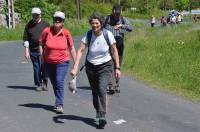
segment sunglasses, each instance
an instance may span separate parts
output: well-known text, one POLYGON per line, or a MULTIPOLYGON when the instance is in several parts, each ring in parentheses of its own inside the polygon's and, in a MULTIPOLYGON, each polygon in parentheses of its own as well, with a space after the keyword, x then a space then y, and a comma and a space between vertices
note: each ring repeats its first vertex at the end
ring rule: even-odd
POLYGON ((56 23, 62 23, 64 20, 62 18, 56 17, 52 19, 54 20, 53 21, 56 23))
POLYGON ((115 13, 115 16, 120 16, 122 14, 120 13, 115 13))

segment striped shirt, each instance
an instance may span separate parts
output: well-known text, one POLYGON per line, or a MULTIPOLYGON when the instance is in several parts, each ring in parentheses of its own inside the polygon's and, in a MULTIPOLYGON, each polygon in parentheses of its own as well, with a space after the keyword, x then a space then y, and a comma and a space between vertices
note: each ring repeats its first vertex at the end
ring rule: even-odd
POLYGON ((104 27, 108 30, 112 32, 115 37, 118 36, 122 37, 123 38, 125 33, 127 32, 131 32, 132 31, 132 27, 130 25, 128 20, 123 17, 119 17, 121 18, 118 20, 117 20, 112 16, 114 15, 110 15, 106 17, 105 23, 104 27), (122 24, 122 27, 119 29, 114 29, 114 25, 115 26, 121 24, 122 24))

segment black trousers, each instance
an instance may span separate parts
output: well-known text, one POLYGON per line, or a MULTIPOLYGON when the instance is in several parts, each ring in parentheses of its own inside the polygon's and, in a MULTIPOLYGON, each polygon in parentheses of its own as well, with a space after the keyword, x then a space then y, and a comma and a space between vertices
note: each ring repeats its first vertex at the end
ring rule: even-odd
POLYGON ((112 61, 110 61, 103 64, 98 65, 94 65, 88 62, 86 62, 86 72, 90 85, 92 89, 93 101, 93 105, 98 115, 98 116, 102 117, 106 117, 105 116, 107 109, 107 102, 106 91, 113 68, 112 67, 112 61))

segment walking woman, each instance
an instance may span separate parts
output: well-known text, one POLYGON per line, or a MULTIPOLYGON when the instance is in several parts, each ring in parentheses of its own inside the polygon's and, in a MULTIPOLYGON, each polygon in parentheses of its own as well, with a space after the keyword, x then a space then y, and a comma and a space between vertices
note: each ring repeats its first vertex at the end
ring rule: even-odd
POLYGON ((71 35, 69 31, 68 30, 64 28, 64 23, 65 15, 63 12, 57 11, 53 16, 53 24, 52 26, 45 29, 44 30, 41 37, 40 42, 40 52, 44 57, 44 61, 46 64, 47 70, 51 83, 52 83, 55 96, 55 109, 57 113, 63 113, 64 89, 64 82, 67 71, 69 66, 70 57, 71 55, 74 62, 76 57, 76 52, 73 44, 73 40, 71 35))
POLYGON ((110 47, 111 49, 115 64, 115 74, 116 78, 120 78, 120 73, 121 75, 120 69, 118 53, 116 47, 116 42, 113 35, 110 31, 107 30, 102 28, 103 26, 103 22, 102 18, 99 14, 95 13, 93 13, 90 18, 89 20, 92 30, 88 31, 86 35, 82 38, 80 46, 78 50, 76 60, 72 70, 71 69, 71 74, 72 76, 76 76, 78 71, 79 63, 82 55, 86 48, 88 48, 88 54, 87 52, 85 67, 86 65, 86 72, 90 85, 92 89, 93 100, 93 104, 96 111, 96 116, 99 122, 99 128, 104 128, 104 127, 107 123, 105 116, 107 111, 107 106, 106 101, 107 103, 106 91, 112 71, 112 58, 110 53, 109 51, 110 47), (106 41, 106 37, 103 32, 107 32, 107 37, 109 41, 109 44, 107 43, 108 41, 106 41), (87 34, 91 31, 91 36, 87 34))

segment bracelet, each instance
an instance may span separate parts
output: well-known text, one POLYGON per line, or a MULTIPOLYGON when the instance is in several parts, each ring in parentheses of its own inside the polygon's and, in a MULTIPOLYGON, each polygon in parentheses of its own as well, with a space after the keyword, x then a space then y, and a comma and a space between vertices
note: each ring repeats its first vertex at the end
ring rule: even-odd
POLYGON ((121 70, 119 69, 121 68, 117 67, 114 69, 121 70))

